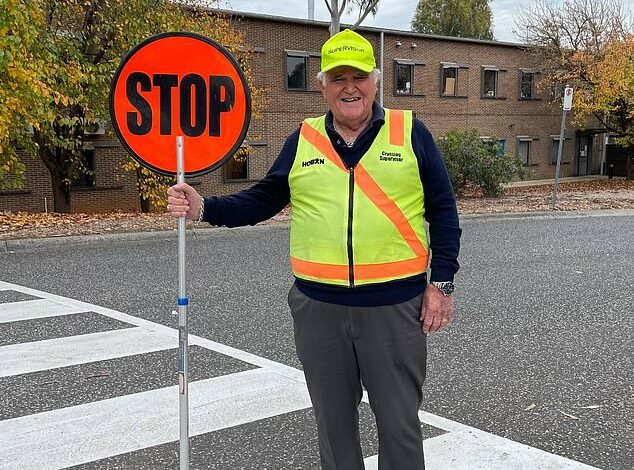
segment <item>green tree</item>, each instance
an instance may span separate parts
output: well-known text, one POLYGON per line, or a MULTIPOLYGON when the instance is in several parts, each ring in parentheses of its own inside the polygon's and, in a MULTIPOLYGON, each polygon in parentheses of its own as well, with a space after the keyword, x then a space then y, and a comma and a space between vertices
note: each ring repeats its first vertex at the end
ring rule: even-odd
POLYGON ((419 0, 411 24, 412 30, 422 33, 446 36, 493 40, 492 26, 492 15, 488 0, 419 0))
POLYGON ((502 153, 497 138, 493 137, 490 142, 482 142, 477 129, 470 129, 464 130, 456 129, 451 131, 437 143, 444 160, 454 189, 457 193, 470 186, 475 186, 480 188, 485 196, 498 196, 503 194, 503 185, 516 178, 520 178, 524 176, 523 166, 519 158, 510 154, 502 153))
MULTIPOLYGON (((243 38, 230 27, 228 20, 218 15, 211 15, 206 9, 217 2, 197 0, 69 0, 3 0, 0 17, 3 39, 9 48, 0 47, 0 75, 7 68, 10 79, 0 82, 0 96, 9 96, 12 104, 9 111, 0 113, 0 119, 10 119, 16 131, 0 133, 0 144, 3 156, 0 162, 0 177, 13 168, 14 186, 20 179, 20 168, 15 163, 15 151, 5 152, 5 148, 14 147, 32 148, 51 173, 55 212, 70 212, 70 185, 77 176, 87 171, 82 162, 81 153, 85 134, 100 121, 108 120, 107 101, 111 79, 123 55, 140 41, 156 33, 175 30, 187 30, 201 33, 218 41, 235 53, 243 38), (30 124, 34 130, 31 137, 27 131, 30 124), (18 82, 25 77, 24 85, 18 82)), ((153 194, 166 183, 140 171, 140 187, 153 194)))

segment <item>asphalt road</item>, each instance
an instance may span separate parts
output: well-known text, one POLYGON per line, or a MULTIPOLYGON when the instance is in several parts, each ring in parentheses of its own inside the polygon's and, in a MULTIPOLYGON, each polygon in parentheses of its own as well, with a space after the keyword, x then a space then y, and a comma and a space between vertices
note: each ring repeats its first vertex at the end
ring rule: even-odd
MULTIPOLYGON (((432 336, 429 341, 429 370, 423 410, 562 456, 608 470, 630 470, 634 461, 634 257, 632 250, 634 215, 625 216, 481 218, 464 219, 460 271, 456 279, 456 319, 449 329, 432 336)), ((188 238, 188 279, 190 333, 301 369, 295 354, 286 296, 292 281, 288 266, 288 228, 267 226, 232 230, 221 229, 188 238)), ((34 249, 0 254, 0 280, 104 306, 172 327, 177 324, 171 313, 177 295, 176 240, 153 238, 136 240, 115 238, 89 244, 34 245, 34 249)), ((298 413, 295 423, 311 423, 305 413, 298 413)), ((116 327, 105 324, 98 327, 105 330, 116 327)))

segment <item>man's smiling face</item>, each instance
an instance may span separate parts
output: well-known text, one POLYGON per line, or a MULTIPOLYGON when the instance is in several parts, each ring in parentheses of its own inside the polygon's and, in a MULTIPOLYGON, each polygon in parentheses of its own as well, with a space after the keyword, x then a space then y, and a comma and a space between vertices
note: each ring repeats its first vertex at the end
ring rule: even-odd
POLYGON ((371 115, 372 106, 378 90, 378 85, 373 75, 349 66, 341 66, 327 72, 325 85, 321 85, 322 93, 330 108, 338 125, 355 128, 369 119, 371 115))

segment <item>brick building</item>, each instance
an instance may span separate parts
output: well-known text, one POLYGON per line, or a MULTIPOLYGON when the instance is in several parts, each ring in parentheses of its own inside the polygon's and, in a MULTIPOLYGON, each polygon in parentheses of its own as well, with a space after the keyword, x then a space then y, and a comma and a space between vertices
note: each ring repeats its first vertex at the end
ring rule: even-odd
MULTIPOLYGON (((562 110, 550 103, 550 90, 539 86, 540 75, 539 64, 518 44, 425 35, 411 32, 360 27, 359 31, 373 43, 379 68, 384 72, 381 94, 384 107, 412 109, 438 139, 453 128, 477 128, 484 140, 499 138, 506 152, 517 154, 528 166, 528 179, 553 178, 562 110)), ((247 139, 248 149, 242 149, 223 169, 192 180, 202 194, 228 194, 250 186, 265 175, 287 137, 305 117, 318 115, 326 112, 326 105, 317 88, 315 78, 319 68, 319 51, 328 34, 328 23, 255 14, 230 12, 234 27, 245 32, 245 44, 252 52, 250 63, 256 86, 265 89, 266 105, 260 118, 252 120, 247 139)), ((119 143, 106 135, 98 133, 89 137, 84 154, 95 170, 95 175, 77 182, 72 190, 71 205, 73 212, 91 212, 111 210, 139 210, 139 205, 134 176, 119 169, 126 156, 119 143)), ((561 176, 599 174, 603 155, 604 135, 575 128, 568 122, 565 136, 561 176)), ((27 185, 23 191, 0 191, 0 210, 43 211, 46 203, 52 208, 52 195, 48 171, 40 161, 27 158, 27 185)))

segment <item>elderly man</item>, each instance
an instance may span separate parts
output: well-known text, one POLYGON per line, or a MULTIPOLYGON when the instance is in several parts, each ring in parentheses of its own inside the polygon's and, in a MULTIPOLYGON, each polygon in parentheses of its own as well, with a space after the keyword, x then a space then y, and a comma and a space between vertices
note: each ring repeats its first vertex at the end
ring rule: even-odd
POLYGON ((450 324, 453 312, 453 277, 457 270, 460 232, 454 196, 443 161, 428 129, 408 111, 382 109, 375 101, 380 73, 376 68, 372 45, 357 33, 346 29, 323 44, 318 85, 330 109, 326 115, 305 120, 289 138, 265 178, 249 189, 230 196, 202 198, 190 185, 178 184, 168 190, 168 209, 172 215, 231 227, 254 224, 273 216, 290 202, 292 209, 290 236, 290 259, 295 280, 288 299, 294 323, 296 350, 301 361, 317 421, 321 462, 323 470, 356 470, 364 468, 360 445, 358 408, 364 385, 378 426, 380 470, 424 470, 421 428, 418 416, 426 370, 426 335, 450 324), (430 250, 433 254, 430 285, 426 279, 430 250), (429 222, 429 237, 423 222, 429 222))

